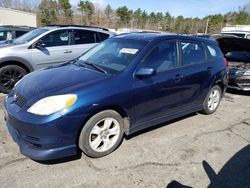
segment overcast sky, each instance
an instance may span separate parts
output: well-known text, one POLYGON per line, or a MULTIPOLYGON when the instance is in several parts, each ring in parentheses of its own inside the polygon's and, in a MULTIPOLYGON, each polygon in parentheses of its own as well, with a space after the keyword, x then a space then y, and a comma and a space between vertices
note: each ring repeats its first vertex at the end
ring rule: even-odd
MULTIPOLYGON (((104 7, 109 3, 113 8, 117 8, 117 7, 126 5, 130 9, 136 10, 134 9, 140 8, 149 12, 169 12, 175 16, 181 15, 185 17, 204 17, 210 14, 216 14, 221 13, 223 14, 230 11, 237 11, 239 7, 250 2, 249 0, 89 0, 99 4, 104 7)), ((69 0, 72 4, 76 5, 80 0, 69 0)))

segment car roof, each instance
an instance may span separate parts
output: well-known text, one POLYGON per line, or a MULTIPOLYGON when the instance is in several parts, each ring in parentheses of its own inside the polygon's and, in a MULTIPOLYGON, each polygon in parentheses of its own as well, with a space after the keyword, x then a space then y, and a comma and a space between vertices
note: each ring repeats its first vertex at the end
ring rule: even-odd
POLYGON ((0 25, 0 29, 3 30, 9 30, 9 29, 13 30, 17 30, 28 31, 36 28, 34 27, 25 26, 21 26, 7 25, 0 25))
POLYGON ((212 40, 200 37, 193 36, 189 35, 184 35, 169 33, 151 33, 140 32, 136 33, 128 33, 115 36, 114 38, 121 38, 135 40, 140 40, 149 42, 154 41, 168 39, 172 39, 189 40, 198 41, 207 43, 212 44, 217 44, 217 42, 212 40))
POLYGON ((108 29, 100 27, 91 26, 87 26, 73 25, 47 25, 49 26, 41 27, 48 30, 53 30, 68 29, 80 29, 94 31, 106 33, 112 34, 111 33, 115 34, 114 33, 109 31, 108 29))

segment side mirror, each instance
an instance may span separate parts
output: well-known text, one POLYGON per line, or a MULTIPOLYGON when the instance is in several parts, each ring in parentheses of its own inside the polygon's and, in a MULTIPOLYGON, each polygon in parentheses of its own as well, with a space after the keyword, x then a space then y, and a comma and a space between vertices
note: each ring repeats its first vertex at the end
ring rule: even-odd
POLYGON ((35 47, 39 49, 39 48, 43 48, 47 46, 46 45, 42 40, 39 40, 35 45, 35 47))
POLYGON ((136 71, 135 76, 138 77, 148 77, 154 75, 156 72, 153 68, 145 67, 141 68, 140 69, 136 71))

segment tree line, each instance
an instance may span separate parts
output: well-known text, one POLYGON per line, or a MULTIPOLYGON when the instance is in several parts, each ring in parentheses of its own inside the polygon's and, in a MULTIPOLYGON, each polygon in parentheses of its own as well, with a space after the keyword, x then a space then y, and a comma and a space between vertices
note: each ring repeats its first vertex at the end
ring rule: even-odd
POLYGON ((0 6, 18 9, 37 13, 38 17, 38 25, 43 26, 51 24, 70 24, 89 25, 100 26, 110 28, 121 28, 121 27, 142 29, 151 30, 157 30, 178 33, 191 34, 204 33, 207 25, 207 32, 210 34, 217 33, 226 25, 250 25, 250 3, 239 7, 237 11, 229 12, 225 14, 220 14, 210 15, 203 18, 186 18, 182 16, 178 16, 176 17, 172 15, 166 10, 166 12, 148 12, 139 8, 135 10, 131 10, 126 6, 122 6, 115 9, 108 5, 104 7, 87 0, 80 0, 76 6, 72 6, 69 0, 0 0, 0 6))

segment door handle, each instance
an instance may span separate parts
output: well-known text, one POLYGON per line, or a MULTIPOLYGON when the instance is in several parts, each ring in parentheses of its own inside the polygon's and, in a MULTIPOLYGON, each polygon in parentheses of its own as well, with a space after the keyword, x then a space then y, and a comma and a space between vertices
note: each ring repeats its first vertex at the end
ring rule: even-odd
POLYGON ((183 80, 184 77, 179 74, 177 74, 175 78, 175 82, 179 82, 179 81, 183 80))
POLYGON ((63 52, 67 54, 68 53, 72 53, 72 50, 66 50, 63 52))

